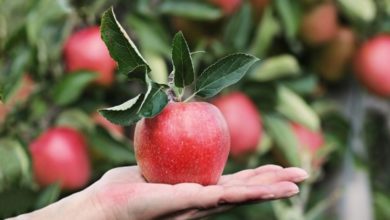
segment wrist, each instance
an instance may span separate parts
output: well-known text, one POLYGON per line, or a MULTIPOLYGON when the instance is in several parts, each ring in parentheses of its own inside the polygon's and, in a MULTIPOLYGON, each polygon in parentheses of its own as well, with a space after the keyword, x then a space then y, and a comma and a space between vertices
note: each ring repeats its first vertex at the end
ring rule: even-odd
POLYGON ((90 190, 84 190, 73 194, 43 208, 30 213, 20 215, 13 218, 7 220, 37 220, 44 219, 63 220, 70 219, 74 220, 83 219, 90 219, 103 220, 107 219, 105 214, 101 206, 102 205, 93 198, 95 198, 93 194, 90 190))

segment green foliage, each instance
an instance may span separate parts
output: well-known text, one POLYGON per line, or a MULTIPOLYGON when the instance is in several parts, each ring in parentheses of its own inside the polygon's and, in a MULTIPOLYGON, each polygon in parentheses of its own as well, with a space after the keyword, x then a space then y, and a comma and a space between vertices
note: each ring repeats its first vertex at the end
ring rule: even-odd
POLYGON ((144 80, 144 73, 150 71, 150 68, 144 58, 143 58, 133 42, 129 37, 123 28, 119 23, 116 18, 112 8, 106 11, 102 16, 101 27, 102 38, 106 45, 112 57, 118 64, 118 71, 123 74, 128 75, 133 78, 144 80))
POLYGON ((63 78, 58 84, 54 86, 53 91, 53 99, 55 103, 61 106, 64 106, 70 104, 78 99, 85 88, 96 78, 97 74, 98 73, 90 72, 77 72, 75 73, 68 74, 63 77, 63 78))
POLYGON ((174 67, 174 80, 175 86, 182 88, 185 86, 190 85, 194 80, 195 75, 191 56, 189 48, 182 32, 178 32, 173 38, 172 49, 172 59, 174 67))
POLYGON ((225 57, 219 60, 204 70, 202 74, 198 78, 195 84, 195 94, 204 98, 209 98, 215 95, 225 88, 239 81, 245 74, 254 63, 258 61, 258 58, 245 54, 234 54, 225 57))
POLYGON ((30 164, 28 156, 22 146, 18 141, 11 139, 0 139, 0 192, 8 188, 13 185, 19 185, 27 182, 31 180, 30 171, 30 164))
POLYGON ((262 82, 262 81, 266 81, 270 80, 277 79, 288 76, 298 76, 301 72, 299 64, 297 60, 294 56, 287 54, 280 55, 268 58, 262 61, 261 65, 260 65, 251 72, 250 79, 262 82))
POLYGON ((184 1, 177 0, 173 1, 162 1, 160 5, 158 11, 163 14, 182 17, 199 20, 215 20, 222 17, 222 12, 217 8, 209 4, 202 1, 184 1))

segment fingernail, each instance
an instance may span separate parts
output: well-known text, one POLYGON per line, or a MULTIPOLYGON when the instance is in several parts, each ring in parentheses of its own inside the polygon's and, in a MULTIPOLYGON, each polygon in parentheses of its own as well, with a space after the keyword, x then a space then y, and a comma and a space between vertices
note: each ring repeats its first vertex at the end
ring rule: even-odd
POLYGON ((308 178, 310 176, 306 173, 304 174, 303 174, 299 176, 294 178, 293 181, 296 182, 300 182, 308 178))
POLYGON ((299 188, 291 190, 285 194, 287 194, 287 196, 291 196, 295 195, 299 193, 299 188))
POLYGON ((273 194, 268 194, 261 197, 264 199, 270 199, 275 198, 275 195, 273 194))

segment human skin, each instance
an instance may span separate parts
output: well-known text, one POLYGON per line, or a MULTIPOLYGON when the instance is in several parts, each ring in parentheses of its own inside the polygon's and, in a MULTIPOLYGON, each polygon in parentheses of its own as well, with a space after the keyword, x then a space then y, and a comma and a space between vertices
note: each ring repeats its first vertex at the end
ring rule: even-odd
POLYGON ((222 176, 216 185, 203 186, 195 183, 182 183, 173 185, 163 184, 147 183, 141 174, 137 166, 115 168, 109 171, 99 180, 89 187, 37 211, 12 218, 8 220, 24 220, 47 219, 59 220, 66 219, 89 219, 102 220, 115 219, 119 220, 136 219, 196 219, 227 210, 237 205, 287 198, 297 194, 299 190, 296 184, 309 177, 305 170, 298 168, 284 168, 274 165, 266 165, 253 169, 244 170, 234 174, 222 176))

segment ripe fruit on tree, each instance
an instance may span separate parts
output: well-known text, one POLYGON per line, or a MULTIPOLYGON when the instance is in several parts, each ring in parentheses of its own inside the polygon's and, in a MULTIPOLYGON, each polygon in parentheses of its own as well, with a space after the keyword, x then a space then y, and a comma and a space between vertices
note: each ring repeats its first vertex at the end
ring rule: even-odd
POLYGON ((335 5, 331 3, 323 3, 316 6, 310 10, 303 16, 301 25, 300 30, 300 35, 303 41, 309 45, 313 46, 318 45, 325 43, 329 41, 336 36, 338 28, 337 15, 337 10, 335 5))
POLYGON ((322 133, 318 131, 313 131, 300 124, 296 123, 291 123, 291 126, 299 145, 299 150, 302 154, 307 152, 311 156, 312 162, 313 165, 318 167, 322 162, 323 158, 317 158, 317 153, 324 145, 324 139, 322 133))
POLYGON ((210 0, 212 4, 213 4, 217 6, 222 10, 225 15, 230 15, 234 13, 240 6, 242 2, 240 1, 242 0, 210 0))
POLYGON ((98 75, 95 81, 96 84, 104 86, 108 86, 112 84, 114 79, 114 73, 116 66, 115 62, 112 59, 106 46, 102 40, 100 35, 100 31, 98 26, 92 26, 80 30, 72 34, 69 38, 65 44, 64 49, 64 56, 67 69, 70 72, 81 70, 97 71, 98 75))
POLYGON ((372 92, 380 96, 384 96, 386 97, 390 96, 390 64, 389 60, 390 54, 390 35, 383 34, 374 37, 363 44, 357 53, 354 65, 357 75, 361 82, 372 92))
POLYGON ((72 128, 66 127, 55 127, 47 130, 31 143, 29 147, 31 153, 33 169, 36 180, 42 186, 46 186, 58 182, 60 183, 62 189, 71 190, 78 189, 86 185, 90 176, 90 164, 87 150, 87 146, 83 136, 77 131, 72 128))
POLYGON ((112 135, 118 138, 122 138, 124 135, 124 129, 123 127, 112 123, 105 118, 100 114, 97 112, 95 112, 92 116, 93 121, 97 124, 103 127, 112 135))
POLYGON ((356 48, 355 49, 356 40, 354 32, 350 29, 346 27, 340 27, 335 38, 325 45, 319 52, 319 56, 315 60, 315 66, 317 70, 321 75, 325 79, 329 81, 335 81, 339 80, 344 76, 346 68, 351 60, 356 48))
POLYGON ((184 182, 193 182, 205 185, 216 184, 223 171, 228 156, 230 145, 230 138, 228 128, 226 122, 221 113, 216 107, 211 104, 203 102, 191 102, 187 103, 179 102, 170 102, 163 110, 160 114, 152 118, 145 118, 138 122, 136 126, 134 138, 134 147, 137 160, 143 175, 148 181, 153 182, 172 184, 184 182))
POLYGON ((231 139, 231 148, 230 152, 233 157, 236 157, 255 151, 258 144, 260 140, 262 133, 262 128, 260 114, 256 107, 253 103, 244 93, 238 92, 234 92, 227 95, 221 96, 215 99, 212 103, 220 109, 226 120, 228 125, 231 139))

